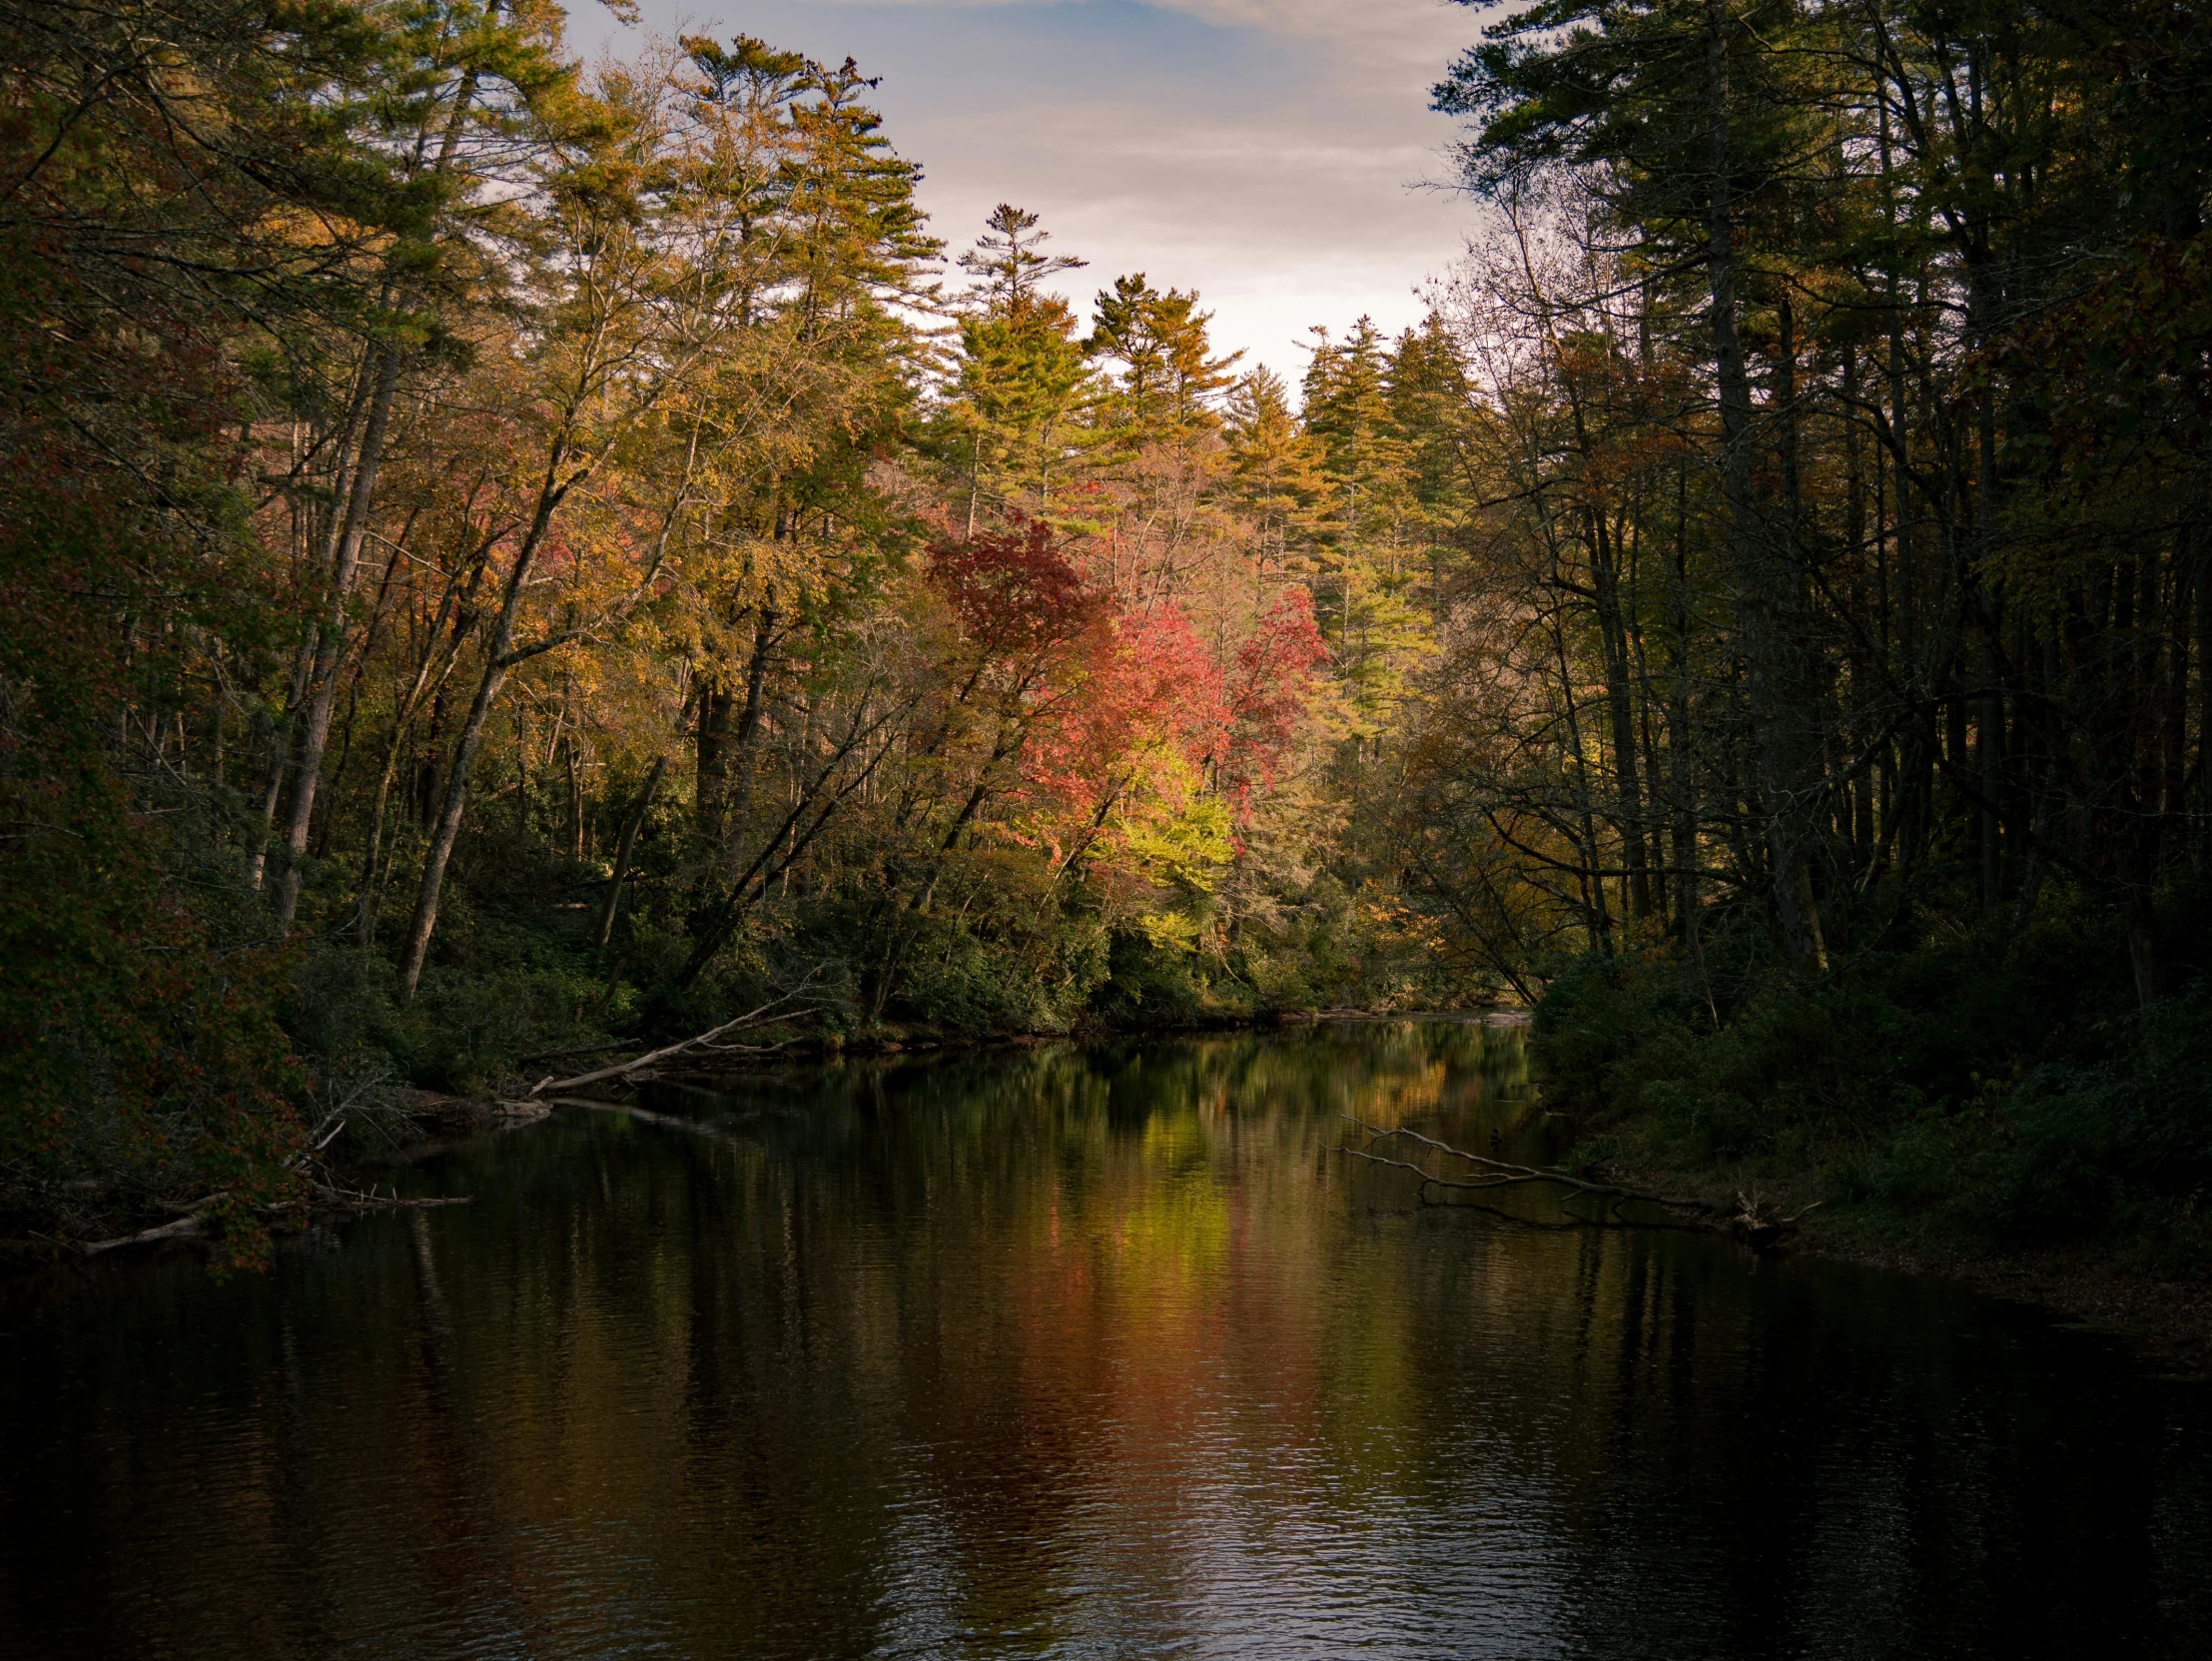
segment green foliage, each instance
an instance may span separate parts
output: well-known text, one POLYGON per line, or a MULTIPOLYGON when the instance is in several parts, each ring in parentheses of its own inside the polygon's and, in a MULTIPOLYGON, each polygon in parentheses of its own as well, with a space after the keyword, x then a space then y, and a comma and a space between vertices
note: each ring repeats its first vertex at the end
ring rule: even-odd
POLYGON ((2201 1216, 2212 1185, 2212 983, 2199 980, 2183 993, 2114 1024, 2110 1058, 2099 1062, 2059 1062, 2035 1068, 2010 1088, 1992 1090, 1985 1111, 1994 1139, 1977 1153, 1966 1201, 1989 1224, 2010 1231, 2116 1229, 2201 1216))
POLYGON ((16 835, 8 857, 9 902, 0 911, 0 1204, 38 1214, 71 1210, 70 1194, 111 1194, 131 1210, 206 1183, 244 1183, 255 1200, 274 1199, 285 1184, 276 1168, 298 1128, 289 1097, 303 1082, 272 1009, 286 982, 286 956, 246 907, 228 904, 176 826, 147 822, 103 769, 49 770, 37 788, 7 792, 16 835))
POLYGON ((1141 932, 1116 934, 1111 941, 1108 980, 1093 995, 1092 1008, 1102 1018, 1114 1025, 1128 1028, 1189 1026, 1208 1013, 1208 991, 1195 958, 1188 949, 1157 943, 1141 932))

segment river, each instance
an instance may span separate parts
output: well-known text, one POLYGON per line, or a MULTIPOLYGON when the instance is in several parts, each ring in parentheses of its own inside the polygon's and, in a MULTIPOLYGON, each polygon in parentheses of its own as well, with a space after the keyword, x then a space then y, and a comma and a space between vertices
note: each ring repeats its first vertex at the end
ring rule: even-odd
POLYGON ((190 1252, 17 1279, 0 1287, 0 1653, 10 1657, 1560 1657, 2200 1656, 2212 1653, 2212 1386, 2159 1377, 2114 1339, 1948 1285, 1666 1231, 1541 1230, 1415 1203, 1407 1179, 1331 1155, 1344 1115, 1543 1154, 1517 1028, 1411 1021, 1090 1047, 1059 1045, 767 1071, 715 1095, 661 1088, 647 1104, 665 1123, 584 1107, 420 1159, 397 1174, 405 1191, 473 1196, 472 1205, 369 1217, 286 1243, 267 1275, 212 1276, 190 1252))

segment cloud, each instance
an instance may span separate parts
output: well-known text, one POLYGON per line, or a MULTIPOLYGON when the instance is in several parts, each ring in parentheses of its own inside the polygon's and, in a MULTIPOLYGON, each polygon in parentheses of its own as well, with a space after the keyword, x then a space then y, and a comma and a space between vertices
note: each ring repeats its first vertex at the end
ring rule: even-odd
MULTIPOLYGON (((1154 283, 1201 291, 1219 342, 1294 378, 1305 362, 1293 345, 1314 322, 1340 328, 1365 311, 1388 330, 1418 321, 1414 288, 1455 260, 1474 214, 1465 202, 1417 186, 1445 175, 1451 123, 1427 110, 1427 91, 1480 26, 1472 9, 1425 0, 726 0, 730 25, 826 59, 854 55, 866 73, 884 77, 875 98, 894 144, 925 167, 922 202, 952 248, 966 247, 995 203, 1009 200, 1041 213, 1060 247, 1093 262, 1063 286, 1081 304, 1118 273, 1143 271, 1154 283)), ((669 32, 677 20, 676 0, 641 0, 648 24, 669 32)), ((687 28, 711 26, 715 0, 684 0, 687 28)), ((571 0, 579 38, 613 31, 571 0)))
POLYGON ((1340 51, 1339 67, 1414 67, 1424 73, 1423 87, 1439 78, 1438 70, 1472 40, 1479 25, 1475 14, 1491 7, 1492 0, 1463 5, 1454 0, 809 0, 820 10, 890 8, 937 12, 1050 8, 1137 9, 1182 15, 1213 27, 1327 43, 1340 51))
POLYGON ((1155 0, 1164 8, 1186 13, 1212 23, 1288 35, 1349 47, 1361 59, 1430 67, 1432 81, 1435 66, 1455 54, 1475 33, 1470 8, 1443 0, 1366 0, 1366 4, 1347 4, 1340 0, 1155 0))

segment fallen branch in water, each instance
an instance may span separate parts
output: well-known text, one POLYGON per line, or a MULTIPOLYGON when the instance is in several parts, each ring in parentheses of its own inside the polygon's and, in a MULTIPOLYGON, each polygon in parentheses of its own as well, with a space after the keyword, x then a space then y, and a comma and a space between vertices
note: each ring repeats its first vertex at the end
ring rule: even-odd
POLYGON ((721 1126, 712 1122, 659 1113, 628 1104, 578 1097, 555 1098, 555 1105, 587 1108, 615 1114, 641 1123, 683 1131, 690 1134, 728 1142, 740 1141, 721 1126))
POLYGON ((396 1195, 378 1195, 372 1190, 367 1194, 318 1185, 316 1192, 319 1209, 357 1211, 400 1209, 426 1209, 468 1204, 472 1203, 472 1196, 441 1197, 403 1197, 396 1195))
POLYGON ((1826 1203, 1814 1202, 1787 1218, 1765 1217, 1762 1201, 1756 1191, 1749 1197, 1739 1191, 1737 1198, 1739 1209, 1724 1225, 1735 1237, 1759 1250, 1771 1249, 1796 1230, 1802 1219, 1826 1203))
POLYGON ((1385 1130, 1346 1114, 1344 1118, 1368 1136, 1364 1149, 1342 1144, 1335 1151, 1374 1164, 1405 1171, 1419 1178, 1421 1203, 1432 1204, 1428 1192, 1432 1187, 1462 1193, 1537 1186, 1568 1191, 1559 1200, 1567 1221, 1553 1222, 1530 1218, 1476 1201, 1454 1201, 1521 1225, 1538 1229, 1607 1228, 1667 1228, 1724 1232, 1759 1250, 1775 1248, 1821 1202, 1817 1202, 1784 1219, 1767 1215, 1759 1195, 1738 1194, 1735 1214, 1701 1200, 1668 1196, 1581 1179, 1564 1172, 1509 1163, 1463 1150, 1403 1127, 1385 1130), (1417 1162, 1374 1152, 1376 1145, 1401 1138, 1474 1167, 1473 1176, 1440 1176, 1417 1162), (1624 1206, 1643 1204, 1689 1220, 1665 1223, 1623 1217, 1624 1206), (1565 1201, 1572 1196, 1595 1196, 1607 1202, 1598 1216, 1583 1216, 1569 1209, 1565 1201))
MULTIPOLYGON (((195 1213, 169 1223, 126 1236, 109 1240, 82 1244, 80 1249, 88 1256, 125 1246, 158 1242, 163 1240, 195 1237, 205 1233, 205 1219, 195 1213)), ((214 1204, 211 1200, 202 1203, 203 1207, 214 1204)))
MULTIPOLYGON (((279 1201, 253 1208, 256 1216, 267 1222, 304 1213, 360 1213, 372 1210, 425 1209, 471 1204, 473 1197, 413 1197, 347 1190, 322 1182, 311 1182, 308 1200, 279 1201)), ((172 1222, 113 1239, 77 1244, 77 1249, 87 1256, 128 1246, 204 1236, 207 1228, 207 1214, 230 1196, 224 1190, 181 1208, 184 1214, 172 1222)))
POLYGON ((784 1008, 806 993, 813 979, 799 988, 696 1037, 656 1050, 633 1060, 561 1080, 548 1076, 529 1089, 531 1100, 548 1094, 571 1095, 591 1085, 613 1081, 632 1082, 650 1076, 651 1070, 667 1063, 700 1054, 764 1054, 786 1046, 745 1046, 721 1043, 727 1035, 752 1027, 801 1018, 819 1012, 817 1007, 795 1010, 784 1008))
MULTIPOLYGON (((1538 1186, 1564 1189, 1574 1194, 1601 1197, 1609 1201, 1607 1211, 1609 1218, 1627 1203, 1643 1203, 1676 1212, 1710 1215, 1715 1209, 1701 1200, 1663 1196, 1614 1185, 1590 1182, 1559 1171, 1512 1164, 1468 1152, 1404 1128, 1385 1130, 1346 1114, 1344 1118, 1368 1135, 1367 1149, 1342 1145, 1336 1150, 1369 1162, 1401 1169, 1420 1177, 1424 1193, 1430 1186, 1464 1192, 1538 1186), (1375 1144, 1402 1138, 1475 1167, 1479 1175, 1463 1178, 1437 1175, 1417 1163, 1371 1152, 1375 1144)), ((1574 1223, 1588 1225, 1595 1220, 1576 1218, 1574 1223)))

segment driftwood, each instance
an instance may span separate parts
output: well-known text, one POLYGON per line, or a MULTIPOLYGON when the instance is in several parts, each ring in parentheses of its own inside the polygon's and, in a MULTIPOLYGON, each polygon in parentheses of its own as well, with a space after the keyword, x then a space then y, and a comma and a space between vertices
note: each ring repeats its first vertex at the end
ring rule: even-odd
POLYGON ((1759 1199, 1738 1194, 1735 1214, 1696 1198, 1674 1197, 1581 1179, 1562 1171, 1519 1165, 1472 1153, 1404 1128, 1385 1130, 1348 1115, 1342 1116, 1368 1137, 1364 1148, 1341 1143, 1335 1151, 1366 1162, 1407 1172, 1419 1178, 1419 1198, 1427 1205, 1431 1188, 1461 1194, 1534 1187, 1557 1195, 1563 1220, 1555 1222, 1527 1217, 1476 1201, 1458 1200, 1449 1203, 1467 1205, 1523 1226, 1541 1229, 1606 1228, 1665 1228, 1724 1231, 1758 1250, 1773 1249, 1820 1202, 1784 1219, 1766 1215, 1759 1199), (1376 1146, 1402 1139, 1473 1168, 1467 1176, 1441 1175, 1414 1161, 1375 1152, 1376 1146), (1673 1222, 1629 1218, 1622 1214, 1629 1205, 1642 1205, 1672 1214, 1673 1222), (1595 1216, 1578 1213, 1567 1204, 1573 1197, 1592 1197, 1603 1203, 1595 1216))
MULTIPOLYGON (((307 1202, 279 1202, 255 1208, 256 1215, 268 1222, 309 1212, 355 1214, 372 1210, 427 1209, 472 1203, 469 1196, 417 1198, 346 1190, 315 1182, 307 1202)), ((109 1240, 83 1243, 77 1248, 89 1256, 128 1246, 204 1236, 207 1226, 206 1214, 227 1197, 227 1191, 205 1197, 185 1209, 185 1214, 173 1222, 109 1240)))
POLYGON ((574 1095, 591 1086, 616 1081, 623 1083, 642 1082, 657 1075, 657 1070, 675 1061, 720 1054, 766 1054, 786 1046, 743 1046, 723 1042, 730 1034, 778 1021, 795 1020, 818 1012, 818 1008, 792 1009, 786 1007, 807 992, 804 986, 700 1035, 623 1062, 570 1078, 544 1077, 529 1089, 528 1098, 574 1095))
MULTIPOLYGON (((206 1227, 205 1219, 198 1215, 189 1215, 175 1221, 130 1235, 109 1240, 82 1244, 80 1249, 88 1256, 130 1246, 155 1243, 163 1240, 196 1237, 204 1234, 206 1227)), ((202 1205, 213 1205, 212 1199, 202 1205)))

